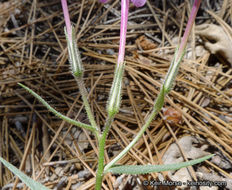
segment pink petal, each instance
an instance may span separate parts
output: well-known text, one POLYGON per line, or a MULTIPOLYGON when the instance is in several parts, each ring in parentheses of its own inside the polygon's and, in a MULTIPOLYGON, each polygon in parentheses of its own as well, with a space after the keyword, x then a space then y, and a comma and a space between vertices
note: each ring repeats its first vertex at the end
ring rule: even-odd
POLYGON ((136 7, 140 7, 144 6, 144 5, 146 2, 146 0, 131 0, 131 1, 136 7))
POLYGON ((98 0, 102 3, 105 3, 109 0, 98 0))

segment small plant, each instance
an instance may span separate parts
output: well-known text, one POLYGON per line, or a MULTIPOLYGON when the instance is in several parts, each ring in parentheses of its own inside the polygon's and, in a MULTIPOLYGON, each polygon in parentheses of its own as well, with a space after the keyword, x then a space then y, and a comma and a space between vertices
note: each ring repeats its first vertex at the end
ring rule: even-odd
MULTIPOLYGON (((144 133, 163 106, 165 96, 171 91, 176 75, 177 75, 179 66, 185 52, 188 37, 190 34, 201 0, 195 0, 193 6, 191 14, 187 24, 187 27, 179 47, 177 48, 166 77, 159 94, 154 103, 153 109, 150 114, 146 119, 145 123, 136 136, 122 152, 118 154, 115 158, 108 163, 104 163, 104 152, 106 139, 115 116, 118 112, 120 107, 122 83, 125 64, 124 58, 125 50, 127 28, 129 5, 129 0, 121 0, 121 16, 120 39, 119 51, 116 68, 115 67, 114 78, 107 104, 107 111, 108 115, 103 130, 96 124, 95 119, 87 98, 87 92, 84 84, 83 77, 84 72, 78 48, 76 43, 74 30, 71 24, 69 16, 67 3, 66 0, 61 0, 64 16, 66 26, 64 30, 66 35, 69 57, 69 61, 71 65, 72 73, 78 85, 90 124, 90 125, 76 121, 65 116, 58 112, 53 108, 42 98, 32 90, 20 83, 18 84, 35 97, 46 107, 58 117, 71 124, 91 131, 96 137, 98 144, 98 168, 96 174, 96 180, 95 189, 100 190, 102 185, 103 178, 106 173, 110 172, 118 174, 143 174, 170 170, 174 170, 196 164, 212 157, 214 155, 209 155, 202 158, 186 162, 176 164, 164 165, 153 165, 141 166, 143 165, 120 166, 115 164, 135 145, 135 144, 144 133)), ((27 177, 10 164, 5 161, 1 157, 0 161, 2 162, 25 182, 32 189, 39 189, 35 188, 29 184, 34 181, 27 177)), ((147 0, 132 0, 135 6, 139 7, 145 4, 147 0)), ((46 187, 40 186, 41 189, 47 189, 46 187)), ((99 0, 104 3, 108 0, 99 0)))

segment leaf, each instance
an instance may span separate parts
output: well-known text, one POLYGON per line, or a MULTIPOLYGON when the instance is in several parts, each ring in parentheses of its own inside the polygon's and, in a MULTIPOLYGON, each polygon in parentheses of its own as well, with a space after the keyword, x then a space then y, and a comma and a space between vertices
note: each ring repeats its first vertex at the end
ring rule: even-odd
POLYGON ((144 35, 140 36, 139 38, 137 38, 135 42, 137 46, 142 48, 143 50, 147 50, 154 49, 158 47, 158 45, 154 43, 150 40, 144 35))
POLYGON ((50 189, 44 186, 40 183, 35 181, 31 178, 26 175, 14 166, 2 158, 0 156, 0 161, 10 170, 22 180, 22 182, 24 182, 27 186, 31 188, 31 190, 50 190, 50 189))
POLYGON ((181 168, 186 167, 197 164, 206 160, 215 155, 211 154, 204 157, 186 162, 178 163, 174 164, 160 165, 132 165, 116 166, 109 169, 105 172, 111 172, 115 174, 144 174, 156 172, 166 171, 173 170, 177 170, 181 168))
POLYGON ((18 83, 18 84, 30 93, 36 98, 50 111, 58 117, 71 124, 79 127, 84 128, 93 132, 97 131, 96 130, 95 128, 87 124, 85 124, 81 122, 76 121, 66 116, 65 116, 59 112, 57 111, 48 104, 45 100, 32 90, 26 86, 20 83, 18 83))

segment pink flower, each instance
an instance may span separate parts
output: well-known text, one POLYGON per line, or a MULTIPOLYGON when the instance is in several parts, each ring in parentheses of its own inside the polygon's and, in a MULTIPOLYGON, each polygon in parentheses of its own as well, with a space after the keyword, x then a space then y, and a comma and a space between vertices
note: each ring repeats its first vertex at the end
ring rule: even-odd
POLYGON ((101 3, 105 3, 109 0, 100 0, 101 3))
MULTIPOLYGON (((144 5, 146 2, 146 0, 131 0, 131 1, 136 7, 140 7, 144 6, 144 5)), ((105 3, 109 0, 98 0, 102 3, 105 3)))
POLYGON ((146 2, 146 0, 131 0, 131 1, 136 7, 140 7, 144 6, 144 5, 146 2))

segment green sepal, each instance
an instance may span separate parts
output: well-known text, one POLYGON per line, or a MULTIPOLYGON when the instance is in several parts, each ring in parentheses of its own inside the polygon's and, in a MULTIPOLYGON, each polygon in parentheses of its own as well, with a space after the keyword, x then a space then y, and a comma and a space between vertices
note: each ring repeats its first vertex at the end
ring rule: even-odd
POLYGON ((73 27, 71 25, 72 33, 72 39, 69 39, 66 27, 64 29, 67 42, 68 51, 69 61, 71 66, 72 74, 76 77, 82 77, 84 71, 83 67, 79 50, 77 46, 75 35, 75 31, 73 27))
POLYGON ((34 180, 26 175, 21 171, 11 164, 5 160, 1 157, 0 156, 0 161, 13 173, 21 179, 23 183, 24 183, 32 190, 51 190, 40 183, 34 180))
POLYGON ((106 171, 104 172, 106 173, 110 172, 114 174, 130 174, 134 175, 139 174, 146 174, 151 173, 164 171, 177 170, 181 168, 186 167, 197 164, 206 160, 214 156, 214 154, 212 154, 201 158, 185 162, 178 163, 174 164, 160 165, 132 165, 114 166, 112 167, 106 171))
POLYGON ((156 112, 159 112, 163 106, 164 102, 165 94, 164 88, 162 87, 161 86, 160 92, 158 96, 155 101, 154 105, 154 109, 158 111, 156 112))
POLYGON ((113 83, 111 89, 109 99, 107 105, 107 111, 110 117, 118 113, 120 107, 121 99, 122 83, 123 79, 123 75, 125 66, 125 61, 123 64, 119 64, 119 66, 117 66, 115 70, 113 83))
POLYGON ((170 91, 173 85, 173 83, 178 72, 180 64, 182 60, 184 55, 185 55, 185 51, 183 51, 179 59, 177 61, 177 58, 179 47, 177 47, 173 58, 167 74, 163 85, 164 90, 165 94, 168 94, 170 91))

